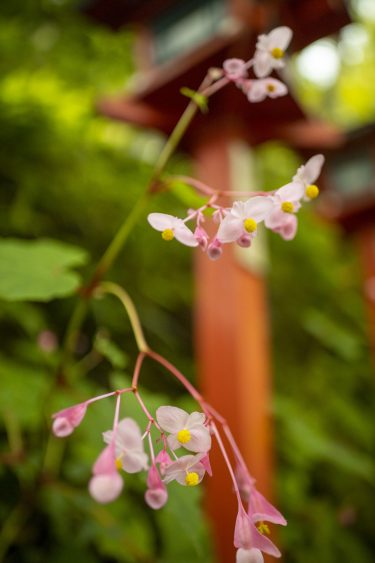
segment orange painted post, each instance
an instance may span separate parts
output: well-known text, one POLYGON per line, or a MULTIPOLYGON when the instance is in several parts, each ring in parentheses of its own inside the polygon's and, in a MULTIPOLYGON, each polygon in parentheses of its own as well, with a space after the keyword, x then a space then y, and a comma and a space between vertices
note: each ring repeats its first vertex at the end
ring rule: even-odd
MULTIPOLYGON (((228 421, 243 453, 250 471, 257 480, 259 489, 269 498, 271 497, 272 459, 272 429, 269 410, 271 396, 269 351, 268 319, 265 284, 263 276, 252 272, 239 262, 233 248, 228 245, 219 261, 212 262, 203 254, 197 253, 196 264, 196 312, 195 317, 196 349, 201 387, 206 398, 228 421)), ((207 488, 207 504, 213 527, 219 562, 226 563, 234 559, 233 532, 237 506, 230 481, 219 451, 213 451, 213 465, 215 469, 215 478, 209 481, 207 488)), ((224 190, 233 189, 233 172, 231 162, 231 146, 237 137, 217 123, 196 147, 195 155, 197 176, 212 187, 224 190)))

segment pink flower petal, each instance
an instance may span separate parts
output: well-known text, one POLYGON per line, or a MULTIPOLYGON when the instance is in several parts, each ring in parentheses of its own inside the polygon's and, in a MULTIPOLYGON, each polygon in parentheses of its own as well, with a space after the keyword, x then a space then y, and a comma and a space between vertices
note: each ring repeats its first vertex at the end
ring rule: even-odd
POLYGON ((253 547, 258 549, 265 553, 266 553, 275 557, 280 557, 281 555, 279 549, 274 545, 272 541, 258 531, 254 524, 251 524, 252 539, 253 543, 253 547))
POLYGON ((52 415, 54 421, 52 429, 55 435, 59 437, 64 437, 72 433, 75 428, 80 424, 84 417, 86 413, 87 407, 87 403, 85 402, 62 410, 52 415))
POLYGON ((148 488, 153 489, 161 488, 163 485, 159 474, 157 469, 155 465, 152 465, 149 471, 147 479, 147 484, 148 488))
POLYGON ((237 548, 250 549, 255 546, 253 546, 252 530, 251 528, 252 524, 249 517, 242 506, 239 506, 239 508, 236 520, 234 535, 234 546, 237 548))
POLYGON ((177 407, 171 406, 162 406, 157 409, 156 414, 157 421, 162 428, 164 430, 171 433, 176 433, 185 428, 188 420, 189 416, 187 412, 177 407))
POLYGON ((203 466, 205 470, 211 478, 212 474, 212 470, 210 460, 208 452, 200 461, 200 462, 203 466))
POLYGON ((91 496, 98 502, 103 504, 111 502, 115 500, 120 494, 123 488, 123 480, 117 472, 110 473, 112 474, 97 475, 92 478, 89 483, 89 491, 91 496))
POLYGON ((93 475, 111 474, 116 471, 115 454, 114 444, 110 444, 110 445, 103 449, 103 450, 97 459, 93 467, 93 475))
POLYGON ((250 496, 248 513, 253 522, 263 521, 267 521, 276 524, 286 526, 287 522, 281 513, 254 487, 253 487, 250 493, 250 496))
POLYGON ((241 78, 246 77, 247 73, 245 61, 241 59, 235 58, 224 60, 223 67, 226 77, 230 80, 238 80, 241 78))
POLYGON ((74 427, 68 419, 64 417, 58 417, 53 421, 52 430, 54 434, 54 435, 61 438, 61 437, 65 437, 69 435, 73 432, 75 428, 74 427))

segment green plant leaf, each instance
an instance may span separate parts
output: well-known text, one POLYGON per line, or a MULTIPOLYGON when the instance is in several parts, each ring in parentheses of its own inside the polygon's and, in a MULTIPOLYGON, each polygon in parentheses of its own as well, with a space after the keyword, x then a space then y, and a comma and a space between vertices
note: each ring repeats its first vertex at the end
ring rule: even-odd
POLYGON ((42 240, 32 241, 17 239, 1 239, 0 244, 0 298, 9 301, 48 301, 54 298, 69 296, 77 289, 80 283, 80 276, 70 269, 87 263, 87 253, 81 248, 46 239, 42 240))

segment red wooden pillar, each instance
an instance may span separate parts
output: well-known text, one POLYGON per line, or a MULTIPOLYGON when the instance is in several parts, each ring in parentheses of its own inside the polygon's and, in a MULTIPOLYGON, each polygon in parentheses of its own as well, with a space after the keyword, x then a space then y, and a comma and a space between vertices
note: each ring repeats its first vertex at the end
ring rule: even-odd
MULTIPOLYGON (((227 420, 239 444, 250 471, 257 480, 259 489, 270 499, 271 493, 272 451, 272 432, 269 409, 270 401, 270 358, 266 293, 263 275, 251 271, 240 262, 232 245, 227 245, 221 258, 214 262, 198 251, 196 256, 196 346, 200 383, 205 397, 227 420)), ((233 534, 237 507, 231 482, 217 446, 211 453, 215 475, 207 484, 207 503, 214 530, 218 559, 222 563, 234 560, 233 534)), ((196 145, 195 156, 197 177, 216 189, 232 190, 235 177, 231 159, 233 142, 239 138, 236 132, 216 122, 196 145)), ((253 249, 240 249, 245 254, 253 249)))
POLYGON ((367 303, 368 330, 370 339, 370 343, 374 361, 375 361, 375 226, 369 225, 360 230, 358 234, 364 281, 364 292, 367 303))

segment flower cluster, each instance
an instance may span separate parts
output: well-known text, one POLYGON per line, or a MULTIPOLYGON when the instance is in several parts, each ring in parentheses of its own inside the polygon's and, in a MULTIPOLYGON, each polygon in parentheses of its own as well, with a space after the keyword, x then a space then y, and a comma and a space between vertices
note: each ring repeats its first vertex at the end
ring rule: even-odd
POLYGON ((132 387, 108 393, 88 400, 53 414, 53 432, 58 437, 67 437, 81 423, 90 405, 97 401, 111 396, 116 398, 113 428, 102 433, 105 446, 93 465, 88 490, 94 500, 104 504, 117 500, 124 487, 123 473, 147 472, 145 501, 151 509, 159 510, 167 503, 168 497, 167 485, 173 481, 185 487, 198 486, 206 475, 213 476, 209 457, 213 438, 217 442, 229 471, 238 503, 238 513, 234 529, 234 545, 237 549, 237 563, 263 562, 262 551, 279 558, 280 552, 267 536, 270 532, 266 522, 285 525, 285 518, 256 490, 255 481, 249 473, 235 441, 225 420, 201 398, 198 393, 177 369, 155 353, 149 352, 150 356, 162 364, 183 383, 200 405, 202 411, 189 413, 174 406, 159 406, 154 417, 149 411, 134 384, 137 380, 144 353, 140 353, 136 364, 132 387), (121 396, 133 392, 146 418, 144 433, 134 419, 127 417, 120 419, 121 396), (218 427, 227 438, 235 463, 233 468, 218 427), (158 434, 157 440, 150 432, 153 426, 158 434), (148 454, 145 447, 146 437, 148 442, 148 454))
MULTIPOLYGON (((148 221, 153 228, 160 231, 164 240, 170 241, 175 238, 184 245, 193 247, 200 246, 203 251, 207 251, 208 257, 214 260, 221 256, 223 244, 235 242, 242 247, 249 247, 257 233, 259 224, 264 223, 267 228, 279 234, 286 240, 290 240, 295 237, 297 230, 297 218, 296 214, 304 201, 311 201, 319 195, 319 189, 315 184, 324 162, 324 156, 319 154, 309 159, 306 164, 299 167, 291 182, 272 192, 264 192, 260 195, 253 195, 245 201, 235 201, 229 209, 215 203, 222 192, 217 192, 206 186, 204 192, 212 195, 207 204, 196 210, 189 210, 187 217, 183 219, 162 213, 152 213, 148 215, 148 221), (219 224, 216 234, 211 240, 204 226, 206 218, 205 212, 208 208, 213 210, 212 217, 213 221, 219 224), (194 232, 187 225, 188 221, 196 221, 194 232)), ((202 191, 202 184, 191 179, 191 185, 202 191)))
POLYGON ((292 38, 292 31, 289 27, 283 26, 276 28, 266 35, 264 34, 259 36, 256 44, 256 50, 253 59, 247 62, 241 59, 236 58, 228 59, 223 63, 223 70, 227 79, 235 83, 244 93, 250 102, 259 102, 268 97, 275 98, 286 95, 288 90, 285 84, 279 80, 269 76, 273 70, 279 70, 285 66, 284 58, 285 52, 292 38), (248 69, 252 67, 257 78, 253 79, 248 79, 248 69))

